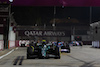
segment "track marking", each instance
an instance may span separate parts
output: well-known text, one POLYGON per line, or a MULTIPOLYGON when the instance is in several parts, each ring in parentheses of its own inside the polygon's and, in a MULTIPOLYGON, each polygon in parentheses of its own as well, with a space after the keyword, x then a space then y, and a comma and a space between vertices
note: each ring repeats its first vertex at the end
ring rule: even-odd
POLYGON ((0 56, 0 60, 1 59, 6 56, 13 52, 15 50, 13 49, 4 55, 0 56))
POLYGON ((20 61, 20 56, 18 56, 15 60, 14 64, 12 65, 16 65, 18 62, 19 59, 20 61))
MULTIPOLYGON (((6 56, 13 52, 14 50, 13 48, 12 50, 5 54, 1 56, 0 55, 0 59, 1 59, 6 56)), ((16 51, 18 48, 17 46, 16 51)))
POLYGON ((22 65, 22 62, 24 58, 24 56, 22 56, 20 60, 19 65, 22 65))
POLYGON ((22 62, 24 58, 24 56, 19 56, 14 60, 14 64, 13 65, 17 65, 18 64, 18 65, 22 65, 22 62), (19 63, 19 64, 18 63, 19 63))

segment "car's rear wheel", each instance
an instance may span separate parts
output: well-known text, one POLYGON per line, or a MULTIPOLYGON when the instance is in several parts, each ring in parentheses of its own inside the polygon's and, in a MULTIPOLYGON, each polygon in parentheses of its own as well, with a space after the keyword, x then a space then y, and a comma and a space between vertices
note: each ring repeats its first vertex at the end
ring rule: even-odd
POLYGON ((56 47, 55 50, 55 55, 56 55, 55 59, 60 59, 60 52, 59 47, 56 47))
POLYGON ((70 49, 69 51, 66 53, 70 53, 70 49))
POLYGON ((33 54, 32 48, 31 47, 27 47, 27 53, 32 54, 33 54))
POLYGON ((69 50, 68 48, 69 51, 66 53, 70 53, 70 48, 69 50))

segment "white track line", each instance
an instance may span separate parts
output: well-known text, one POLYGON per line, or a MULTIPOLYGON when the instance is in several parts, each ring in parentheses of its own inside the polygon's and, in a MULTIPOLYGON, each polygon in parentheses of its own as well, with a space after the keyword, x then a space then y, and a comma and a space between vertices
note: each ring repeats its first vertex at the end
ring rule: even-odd
MULTIPOLYGON (((13 49, 4 55, 0 56, 0 60, 1 59, 6 56, 13 52, 15 50, 13 49)), ((19 47, 15 48, 18 49, 18 48, 19 47)))
POLYGON ((18 48, 17 46, 16 51, 18 48))

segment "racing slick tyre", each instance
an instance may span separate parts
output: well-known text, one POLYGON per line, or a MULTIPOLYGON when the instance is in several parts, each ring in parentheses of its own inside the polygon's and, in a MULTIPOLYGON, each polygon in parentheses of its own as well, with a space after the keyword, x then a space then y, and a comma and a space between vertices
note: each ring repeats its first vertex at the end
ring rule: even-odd
POLYGON ((70 48, 69 51, 66 53, 70 53, 70 48))
POLYGON ((30 55, 33 55, 33 52, 31 47, 27 47, 27 59, 35 59, 35 57, 30 57, 30 55))
POLYGON ((33 54, 33 49, 31 47, 27 47, 27 53, 29 54, 33 54))
POLYGON ((69 51, 66 53, 70 53, 70 49, 69 51))
POLYGON ((60 52, 59 47, 57 47, 55 48, 55 52, 56 56, 55 59, 60 59, 60 52))

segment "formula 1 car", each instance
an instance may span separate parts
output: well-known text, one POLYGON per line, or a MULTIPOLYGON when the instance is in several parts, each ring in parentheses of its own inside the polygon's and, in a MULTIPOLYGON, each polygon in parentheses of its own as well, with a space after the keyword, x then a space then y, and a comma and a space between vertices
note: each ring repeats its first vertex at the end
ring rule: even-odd
POLYGON ((74 46, 79 46, 79 43, 76 41, 71 41, 73 42, 69 43, 69 45, 74 46))
POLYGON ((61 54, 62 52, 69 53, 70 53, 70 46, 67 44, 65 44, 65 45, 61 47, 61 54))
POLYGON ((38 58, 42 59, 43 58, 51 58, 60 59, 60 54, 59 47, 55 46, 51 43, 46 44, 40 43, 33 43, 29 44, 29 46, 27 48, 27 59, 31 59, 32 58, 33 59, 38 58))
POLYGON ((82 46, 83 44, 83 42, 81 41, 71 41, 73 42, 69 43, 69 45, 74 46, 82 46))

